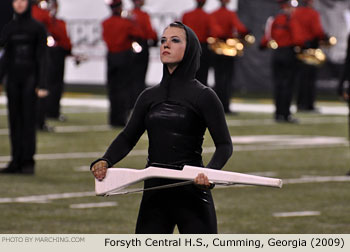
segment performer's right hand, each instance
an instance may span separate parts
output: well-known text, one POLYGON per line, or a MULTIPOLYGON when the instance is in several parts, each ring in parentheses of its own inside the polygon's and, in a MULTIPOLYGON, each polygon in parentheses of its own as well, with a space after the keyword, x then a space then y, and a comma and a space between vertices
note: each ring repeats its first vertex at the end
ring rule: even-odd
POLYGON ((96 163, 95 163, 91 169, 92 172, 96 179, 99 179, 97 180, 101 181, 105 178, 107 171, 108 165, 106 161, 102 160, 96 163))

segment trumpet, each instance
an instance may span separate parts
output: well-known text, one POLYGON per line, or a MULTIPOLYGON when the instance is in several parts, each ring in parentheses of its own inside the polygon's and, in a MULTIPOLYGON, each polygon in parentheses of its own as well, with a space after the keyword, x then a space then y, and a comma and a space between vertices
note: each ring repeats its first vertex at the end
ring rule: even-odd
POLYGON ((209 49, 210 49, 215 53, 219 55, 223 55, 233 57, 238 56, 242 56, 244 53, 244 49, 246 45, 249 45, 254 44, 255 40, 254 36, 250 34, 246 34, 243 39, 239 38, 230 38, 225 40, 217 38, 211 37, 210 36, 207 40, 209 49))

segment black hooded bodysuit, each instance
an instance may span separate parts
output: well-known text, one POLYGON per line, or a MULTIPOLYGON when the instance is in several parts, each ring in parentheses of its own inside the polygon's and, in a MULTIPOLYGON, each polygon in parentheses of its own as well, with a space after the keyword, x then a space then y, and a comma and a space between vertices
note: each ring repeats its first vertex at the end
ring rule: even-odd
MULTIPOLYGON (((147 166, 161 164, 166 165, 176 170, 176 166, 187 165, 203 166, 201 153, 204 133, 208 128, 217 149, 207 167, 215 169, 221 169, 232 154, 232 143, 225 119, 223 107, 220 101, 212 89, 203 85, 194 78, 199 65, 200 53, 200 44, 194 32, 188 27, 184 26, 187 36, 187 44, 184 58, 173 73, 169 74, 167 67, 163 67, 163 78, 160 84, 145 90, 139 97, 136 103, 133 114, 125 128, 112 143, 102 159, 107 161, 110 167, 127 155, 146 129, 149 138, 148 161, 147 166)), ((136 233, 172 233, 176 224, 181 233, 217 233, 216 215, 210 190, 203 190, 192 184, 190 185, 144 192, 140 208, 136 229, 136 233)), ((166 179, 151 179, 144 182, 146 188, 177 182, 166 179)))
POLYGON ((36 129, 35 124, 36 100, 37 101, 36 88, 43 88, 45 84, 44 76, 45 72, 46 34, 45 28, 31 17, 31 8, 30 1, 28 1, 28 8, 24 13, 20 14, 15 13, 14 19, 4 27, 0 39, 0 48, 4 48, 5 52, 2 59, 0 67, 0 81, 6 74, 7 78, 7 90, 9 117, 10 134, 12 158, 8 172, 25 172, 32 173, 34 168, 34 163, 33 156, 35 152, 35 133, 36 129))

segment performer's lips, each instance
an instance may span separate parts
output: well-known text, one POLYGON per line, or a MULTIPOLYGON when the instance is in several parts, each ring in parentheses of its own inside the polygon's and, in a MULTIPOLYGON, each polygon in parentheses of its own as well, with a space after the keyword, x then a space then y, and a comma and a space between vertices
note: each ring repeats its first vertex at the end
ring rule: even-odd
POLYGON ((164 55, 170 55, 170 52, 166 51, 165 51, 161 54, 164 55))

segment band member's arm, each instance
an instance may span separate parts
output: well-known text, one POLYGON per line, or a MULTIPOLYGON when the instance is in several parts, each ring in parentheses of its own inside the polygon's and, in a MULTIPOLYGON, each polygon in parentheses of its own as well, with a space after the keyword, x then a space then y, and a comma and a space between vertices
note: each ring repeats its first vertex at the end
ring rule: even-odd
POLYGON ((326 35, 322 26, 321 19, 319 13, 315 10, 314 9, 313 22, 311 23, 312 27, 313 35, 316 39, 321 40, 325 40, 327 36, 326 35))
POLYGON ((234 27, 235 27, 237 31, 240 36, 243 36, 249 33, 249 31, 245 26, 239 19, 236 13, 234 12, 232 12, 231 17, 232 22, 234 27))
POLYGON ((114 37, 113 28, 113 24, 111 24, 109 19, 108 19, 102 22, 102 36, 103 40, 105 43, 110 52, 113 46, 114 37))
POLYGON ((259 49, 264 50, 262 49, 266 49, 269 41, 267 34, 265 33, 261 40, 259 45, 259 49))
POLYGON ((38 29, 38 38, 36 49, 36 59, 38 63, 38 88, 41 89, 45 89, 47 85, 46 81, 47 67, 46 69, 47 61, 47 35, 46 30, 42 24, 38 29))
POLYGON ((208 127, 211 136, 214 142, 216 149, 210 161, 206 167, 216 169, 222 169, 232 154, 233 148, 231 139, 229 131, 226 122, 224 110, 222 105, 219 99, 213 90, 209 88, 204 89, 198 99, 197 103, 200 110, 208 127))
POLYGON ((6 74, 7 70, 7 65, 8 65, 6 61, 7 56, 6 53, 6 45, 8 38, 8 26, 5 26, 2 31, 1 33, 0 40, 0 86, 1 84, 3 79, 6 74))
POLYGON ((95 161, 90 165, 92 169, 96 163, 102 160, 108 163, 108 168, 112 166, 121 160, 131 151, 138 141, 144 132, 145 131, 144 118, 146 114, 146 110, 147 108, 146 104, 146 100, 147 93, 145 96, 146 89, 139 97, 135 105, 134 110, 130 119, 126 126, 123 130, 114 140, 108 148, 106 152, 102 158, 95 161))
POLYGON ((49 32, 54 38, 59 46, 65 49, 67 55, 71 54, 72 45, 68 35, 66 27, 66 23, 62 20, 54 19, 49 23, 51 23, 48 30, 49 30, 49 32))

